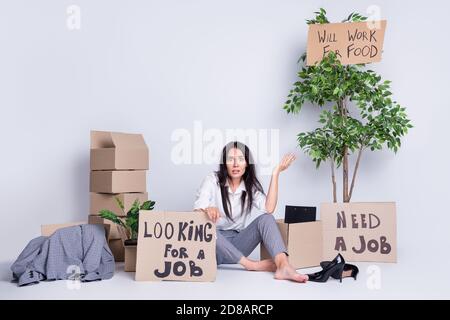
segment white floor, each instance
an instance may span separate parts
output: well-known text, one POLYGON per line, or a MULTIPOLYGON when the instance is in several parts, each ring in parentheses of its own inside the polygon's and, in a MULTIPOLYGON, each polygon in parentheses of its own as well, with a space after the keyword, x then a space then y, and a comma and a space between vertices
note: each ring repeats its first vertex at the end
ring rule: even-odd
MULTIPOLYGON (((17 287, 17 284, 10 282, 11 276, 9 269, 11 262, 2 262, 0 266, 0 299, 195 299, 345 299, 450 299, 450 276, 446 272, 440 279, 436 278, 435 272, 423 273, 417 271, 427 266, 414 265, 358 263, 360 274, 356 282, 348 277, 341 283, 331 278, 327 283, 314 283, 300 284, 284 281, 275 280, 271 273, 261 272, 249 272, 242 269, 238 265, 226 266, 218 269, 216 282, 207 283, 177 282, 134 282, 134 273, 127 273, 123 271, 123 264, 118 262, 116 273, 112 279, 98 282, 82 283, 79 289, 71 289, 67 281, 43 282, 39 284, 25 287, 17 287)), ((304 269, 304 273, 318 269, 304 269)))

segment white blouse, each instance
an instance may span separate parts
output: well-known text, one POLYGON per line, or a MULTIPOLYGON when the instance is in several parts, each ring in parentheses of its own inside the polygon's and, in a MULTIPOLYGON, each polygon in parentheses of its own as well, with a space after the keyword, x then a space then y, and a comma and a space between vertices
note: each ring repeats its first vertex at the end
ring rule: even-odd
MULTIPOLYGON (((219 230, 235 230, 239 231, 245 228, 247 218, 253 213, 253 209, 257 210, 261 213, 267 213, 265 207, 266 197, 262 192, 258 191, 254 192, 253 199, 253 206, 252 211, 247 215, 245 211, 248 198, 247 196, 246 201, 243 214, 241 207, 241 193, 246 190, 246 188, 243 180, 234 193, 229 187, 228 189, 229 196, 231 207, 231 211, 230 213, 234 221, 227 218, 224 211, 218 178, 216 173, 212 172, 206 176, 197 192, 193 210, 202 209, 209 207, 217 207, 220 212, 220 218, 217 220, 216 225, 219 230)), ((225 185, 228 186, 228 179, 225 185)))

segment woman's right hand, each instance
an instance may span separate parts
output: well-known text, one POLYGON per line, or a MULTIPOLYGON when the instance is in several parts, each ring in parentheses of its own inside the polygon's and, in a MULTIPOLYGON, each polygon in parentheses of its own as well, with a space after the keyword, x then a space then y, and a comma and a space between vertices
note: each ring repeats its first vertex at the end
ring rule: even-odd
POLYGON ((216 223, 217 221, 220 217, 220 213, 218 208, 216 207, 209 207, 201 210, 206 213, 212 222, 216 223))

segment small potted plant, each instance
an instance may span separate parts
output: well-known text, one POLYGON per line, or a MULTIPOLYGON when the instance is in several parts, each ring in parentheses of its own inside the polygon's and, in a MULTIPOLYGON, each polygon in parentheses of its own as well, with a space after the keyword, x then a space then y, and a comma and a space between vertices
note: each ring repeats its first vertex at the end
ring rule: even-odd
POLYGON ((137 198, 128 212, 125 212, 123 202, 117 197, 115 197, 117 203, 123 214, 123 216, 119 216, 112 211, 104 209, 99 211, 99 215, 103 218, 109 220, 118 225, 118 229, 123 241, 125 252, 125 271, 135 271, 137 242, 139 223, 139 210, 153 210, 156 201, 147 200, 141 204, 137 198))

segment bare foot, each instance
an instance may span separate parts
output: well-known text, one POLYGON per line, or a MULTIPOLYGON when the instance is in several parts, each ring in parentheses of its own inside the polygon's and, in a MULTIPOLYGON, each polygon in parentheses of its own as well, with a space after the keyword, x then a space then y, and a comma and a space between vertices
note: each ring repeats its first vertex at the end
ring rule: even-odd
POLYGON ((302 283, 308 281, 308 276, 296 272, 296 271, 292 266, 288 264, 283 264, 285 265, 280 266, 280 268, 276 270, 274 278, 280 280, 289 280, 302 283))
POLYGON ((273 260, 269 259, 267 259, 259 261, 255 261, 248 259, 247 260, 244 266, 247 270, 254 271, 264 271, 275 272, 277 268, 273 260))

